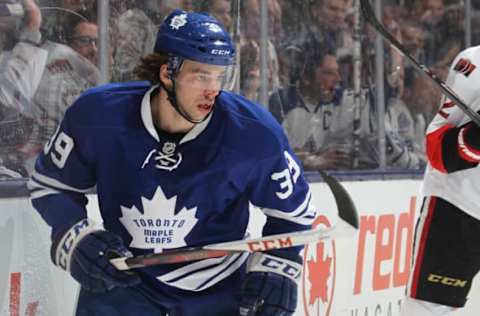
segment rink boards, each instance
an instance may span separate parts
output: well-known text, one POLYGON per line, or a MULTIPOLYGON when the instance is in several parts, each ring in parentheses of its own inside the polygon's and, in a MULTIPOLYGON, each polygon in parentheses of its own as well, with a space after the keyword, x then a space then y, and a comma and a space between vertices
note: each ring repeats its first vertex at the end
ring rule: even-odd
MULTIPOLYGON (((419 180, 390 180, 386 181, 360 181, 343 183, 352 196, 360 214, 360 228, 357 234, 329 242, 308 245, 303 253, 304 259, 304 271, 299 290, 299 298, 296 315, 322 316, 326 315, 355 316, 398 316, 410 268, 410 257, 415 221, 422 200, 417 196, 420 184, 419 180)), ((62 315, 73 315, 78 286, 68 275, 52 265, 49 258, 50 232, 25 197, 0 198, 0 315, 18 316, 23 315, 44 315, 49 316, 62 315)), ((314 225, 329 226, 337 222, 335 203, 327 187, 322 183, 312 183, 312 189, 319 215, 314 225)), ((480 286, 474 284, 472 294, 466 309, 455 314, 462 315, 479 315, 480 307, 480 286)), ((252 210, 251 230, 258 235, 264 220, 259 210, 252 210)), ((99 217, 94 195, 90 196, 89 211, 93 217, 99 217)))

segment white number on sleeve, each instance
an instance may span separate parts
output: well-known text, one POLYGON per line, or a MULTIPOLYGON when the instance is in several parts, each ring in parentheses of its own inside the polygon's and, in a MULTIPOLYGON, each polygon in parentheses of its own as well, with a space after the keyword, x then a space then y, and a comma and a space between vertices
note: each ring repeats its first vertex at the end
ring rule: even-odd
POLYGON ((46 156, 51 149, 50 157, 53 163, 60 169, 64 167, 67 159, 72 150, 74 146, 74 142, 72 138, 63 132, 63 131, 59 133, 59 127, 56 132, 45 146, 44 149, 44 153, 46 156), (53 149, 51 150, 52 146, 53 144, 53 149))
POLYGON ((51 148, 60 130, 60 125, 58 125, 54 133, 45 145, 43 151, 44 154, 47 155, 51 148))
POLYGON ((300 174, 300 167, 289 153, 288 151, 284 151, 284 153, 288 168, 285 169, 280 172, 274 173, 271 175, 271 179, 275 181, 280 181, 280 187, 283 191, 277 191, 276 194, 280 199, 285 199, 289 197, 293 192, 293 186, 297 181, 300 174))

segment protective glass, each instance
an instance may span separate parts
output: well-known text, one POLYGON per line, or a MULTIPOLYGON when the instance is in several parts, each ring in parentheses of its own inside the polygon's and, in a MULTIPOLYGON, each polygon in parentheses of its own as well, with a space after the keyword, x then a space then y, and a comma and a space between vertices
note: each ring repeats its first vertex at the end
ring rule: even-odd
POLYGON ((176 84, 188 87, 192 89, 216 91, 222 90, 229 86, 231 79, 232 81, 233 66, 223 66, 203 65, 195 62, 194 65, 190 65, 182 66, 175 79, 176 84))

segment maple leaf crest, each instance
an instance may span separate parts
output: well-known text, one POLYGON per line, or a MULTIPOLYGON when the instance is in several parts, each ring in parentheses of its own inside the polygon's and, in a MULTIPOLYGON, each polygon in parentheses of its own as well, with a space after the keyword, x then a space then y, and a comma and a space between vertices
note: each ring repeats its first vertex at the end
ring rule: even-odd
POLYGON ((313 305, 317 299, 321 299, 323 303, 328 303, 328 279, 330 278, 330 274, 332 259, 330 256, 326 256, 324 260, 324 243, 317 243, 317 256, 317 260, 308 260, 307 263, 309 271, 309 280, 311 284, 309 305, 313 305))
POLYGON ((196 214, 197 206, 188 210, 185 206, 175 215, 175 210, 177 195, 167 199, 159 185, 151 200, 141 197, 144 212, 143 214, 134 206, 131 208, 120 206, 122 214, 119 220, 125 227, 132 237, 130 247, 142 249, 154 249, 154 252, 160 252, 164 249, 171 249, 186 246, 185 239, 197 222, 196 214))
POLYGON ((170 25, 171 28, 177 30, 184 26, 187 22, 187 14, 182 14, 174 16, 171 20, 170 25))

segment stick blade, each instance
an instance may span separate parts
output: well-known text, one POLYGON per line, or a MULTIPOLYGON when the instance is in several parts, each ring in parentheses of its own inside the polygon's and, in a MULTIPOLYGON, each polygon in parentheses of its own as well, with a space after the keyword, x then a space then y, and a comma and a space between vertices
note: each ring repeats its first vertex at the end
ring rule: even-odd
POLYGON ((352 226, 356 229, 358 229, 359 225, 358 213, 356 207, 353 202, 350 196, 344 187, 334 178, 330 176, 323 171, 319 170, 319 172, 326 183, 330 187, 338 208, 338 214, 340 218, 352 226))

